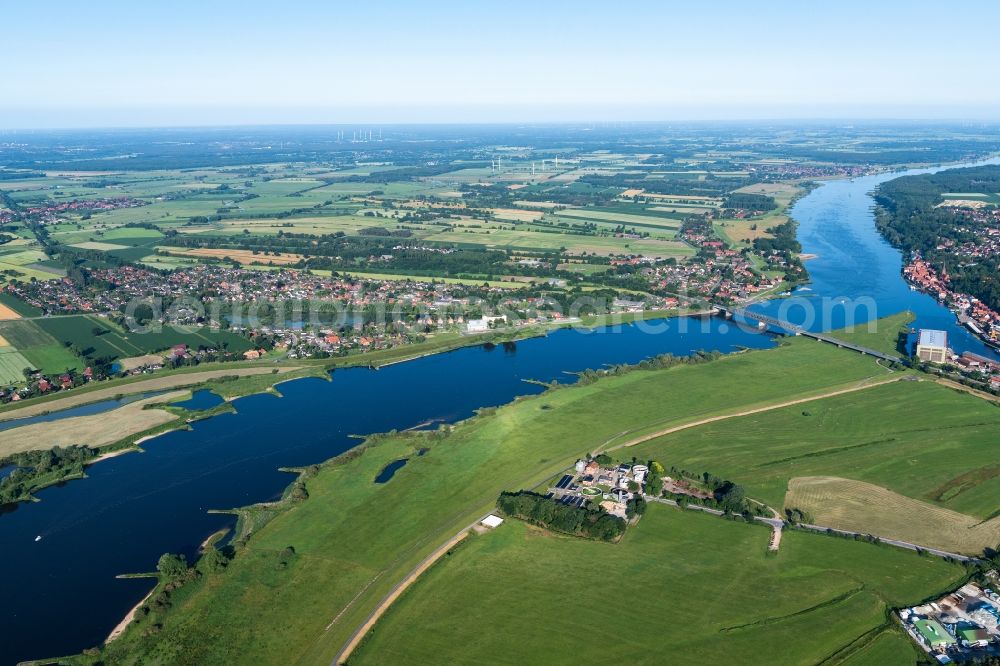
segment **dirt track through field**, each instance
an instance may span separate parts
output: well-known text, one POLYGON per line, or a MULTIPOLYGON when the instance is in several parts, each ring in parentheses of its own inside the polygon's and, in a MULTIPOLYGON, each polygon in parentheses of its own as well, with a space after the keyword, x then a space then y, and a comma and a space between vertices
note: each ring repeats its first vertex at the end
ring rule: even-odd
POLYGON ((641 436, 607 450, 613 450, 625 447, 629 447, 676 432, 700 426, 719 421, 746 416, 814 401, 880 386, 900 380, 899 377, 837 390, 821 394, 737 412, 715 416, 671 427, 641 436))
MULTIPOLYGON (((390 591, 371 612, 361 626, 357 629, 332 662, 332 666, 345 663, 361 641, 396 600, 407 589, 428 569, 452 548, 467 537, 471 529, 484 518, 480 518, 475 522, 465 527, 425 558, 398 583, 390 591)), ((327 626, 327 631, 340 618, 339 614, 337 618, 327 626)))

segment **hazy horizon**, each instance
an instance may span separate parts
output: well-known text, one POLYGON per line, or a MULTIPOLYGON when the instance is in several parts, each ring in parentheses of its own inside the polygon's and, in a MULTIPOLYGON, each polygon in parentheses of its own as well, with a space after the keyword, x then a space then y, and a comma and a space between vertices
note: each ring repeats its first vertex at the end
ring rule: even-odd
POLYGON ((307 0, 278 5, 256 1, 203 3, 181 0, 166 9, 113 0, 82 5, 64 0, 46 0, 7 7, 7 55, 0 128, 15 129, 382 123, 662 122, 771 120, 858 119, 1000 121, 1000 89, 993 85, 992 63, 1000 61, 1000 45, 992 33, 1000 7, 979 0, 950 6, 946 22, 936 2, 865 3, 851 0, 829 8, 782 1, 760 6, 724 0, 701 6, 632 2, 613 7, 585 0, 568 9, 515 0, 498 7, 447 1, 416 7, 397 2, 342 6, 307 0))

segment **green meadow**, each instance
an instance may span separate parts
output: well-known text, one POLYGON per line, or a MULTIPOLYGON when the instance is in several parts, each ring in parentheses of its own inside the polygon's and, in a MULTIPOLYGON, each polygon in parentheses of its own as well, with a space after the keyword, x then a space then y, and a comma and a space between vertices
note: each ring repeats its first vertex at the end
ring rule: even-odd
MULTIPOLYGON (((993 444, 1000 425, 1000 409, 994 404, 929 381, 901 381, 869 389, 761 413, 711 423, 654 439, 631 448, 628 454, 662 461, 666 465, 697 472, 709 471, 746 486, 748 495, 781 508, 791 478, 832 476, 867 482, 902 495, 985 520, 995 515, 1000 494, 1000 450, 993 444)), ((934 526, 920 510, 910 518, 933 531, 934 526)), ((877 512, 877 508, 853 507, 855 511, 867 510, 877 512)), ((923 543, 935 546, 932 534, 923 543)))
POLYGON ((169 661, 179 658, 199 662, 328 662, 379 599, 426 555, 470 522, 490 510, 501 490, 530 488, 570 465, 577 457, 629 436, 730 411, 768 404, 882 377, 886 371, 866 358, 825 345, 794 339, 778 349, 738 354, 700 365, 680 365, 664 370, 640 370, 527 398, 460 424, 447 435, 412 433, 374 439, 368 447, 322 467, 306 482, 309 498, 284 512, 251 510, 240 524, 254 534, 224 573, 210 574, 175 597, 173 609, 140 622, 105 650, 109 661, 128 663, 169 661), (387 463, 406 456, 411 460, 386 484, 373 484, 373 479, 387 463), (293 546, 296 556, 280 568, 277 564, 285 547, 293 546), (152 621, 163 625, 157 634, 147 634, 144 626, 152 621), (418 447, 430 448, 425 456, 412 455, 418 447))
POLYGON ((965 569, 934 558, 923 558, 913 553, 812 534, 787 533, 776 556, 767 556, 769 530, 654 504, 618 545, 555 535, 512 519, 487 534, 474 536, 426 573, 390 610, 350 660, 351 665, 406 663, 576 664, 587 655, 612 655, 615 662, 632 664, 701 663, 773 664, 779 653, 781 663, 821 663, 830 658, 879 654, 881 664, 913 665, 917 655, 911 648, 881 654, 881 642, 897 635, 888 625, 889 608, 914 603, 961 580, 965 569))

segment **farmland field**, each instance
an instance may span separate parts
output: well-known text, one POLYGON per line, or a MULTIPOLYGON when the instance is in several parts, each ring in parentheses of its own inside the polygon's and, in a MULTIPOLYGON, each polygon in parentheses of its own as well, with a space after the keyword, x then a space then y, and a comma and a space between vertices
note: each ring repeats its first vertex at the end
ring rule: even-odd
POLYGON ((625 251, 653 256, 674 257, 693 255, 694 251, 691 247, 678 241, 653 239, 635 239, 625 240, 612 237, 523 231, 494 230, 486 232, 453 230, 436 233, 427 236, 427 240, 442 242, 486 246, 484 247, 517 250, 557 250, 564 247, 568 254, 595 253, 599 255, 609 255, 625 251))
POLYGON ((32 367, 32 363, 29 361, 11 345, 0 346, 0 383, 5 385, 23 382, 24 378, 23 369, 32 367))
POLYGON ((785 502, 786 506, 805 510, 816 523, 844 530, 869 532, 932 547, 973 554, 977 554, 1000 543, 1000 517, 984 520, 903 496, 881 487, 863 482, 835 477, 797 477, 790 480, 785 502))
POLYGON ((92 315, 76 315, 64 317, 37 320, 38 325, 47 333, 60 342, 68 342, 76 346, 87 356, 116 358, 138 356, 167 349, 182 342, 192 348, 205 347, 218 347, 226 343, 229 350, 240 352, 250 348, 250 342, 237 334, 224 331, 215 331, 205 327, 188 332, 164 325, 161 330, 144 333, 125 334, 109 321, 92 315), (93 332, 94 328, 106 331, 95 336, 93 332))
POLYGON ((70 417, 53 421, 44 421, 0 431, 0 457, 23 451, 38 449, 38 442, 46 442, 46 446, 63 446, 84 445, 98 447, 114 443, 131 436, 178 419, 175 415, 161 409, 147 409, 152 405, 171 402, 188 394, 184 391, 176 391, 136 401, 100 414, 70 417))
MULTIPOLYGON (((635 664, 662 663, 663 649, 678 657, 695 655, 704 663, 774 664, 775 654, 770 646, 780 645, 782 663, 821 663, 884 623, 887 607, 915 603, 962 578, 961 567, 902 551, 811 534, 786 533, 777 557, 766 556, 769 531, 663 506, 652 506, 618 546, 557 535, 511 520, 489 533, 474 537, 427 573, 384 617, 350 663, 410 663, 579 664, 582 627, 593 645, 614 645, 615 660, 635 664), (625 612, 620 604, 642 599, 642 612, 625 612), (502 627, 502 631, 482 631, 487 626, 502 627)), ((915 653, 906 649, 881 664, 913 664, 915 653)))
POLYGON ((627 224, 668 228, 679 228, 681 224, 680 220, 664 216, 629 214, 631 213, 621 213, 605 210, 596 210, 573 208, 560 211, 559 216, 580 218, 627 224))
MULTIPOLYGON (((12 320, 10 321, 0 321, 0 336, 26 360, 26 365, 49 374, 61 373, 68 369, 82 370, 82 361, 63 345, 43 331, 32 320, 12 320)), ((19 380, 24 380, 18 369, 19 380)))
POLYGON ((298 263, 303 259, 302 255, 287 253, 265 254, 248 250, 199 248, 195 249, 178 247, 158 246, 158 250, 169 255, 176 255, 200 258, 219 259, 228 258, 243 264, 267 264, 284 265, 298 263))

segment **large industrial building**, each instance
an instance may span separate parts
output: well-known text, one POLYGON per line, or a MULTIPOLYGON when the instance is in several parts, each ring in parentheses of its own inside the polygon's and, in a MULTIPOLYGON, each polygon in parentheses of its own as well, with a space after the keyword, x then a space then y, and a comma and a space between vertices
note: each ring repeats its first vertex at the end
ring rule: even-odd
POLYGON ((919 336, 916 348, 916 355, 919 360, 927 362, 939 363, 943 363, 947 361, 949 357, 947 335, 945 331, 926 329, 919 330, 919 336))

